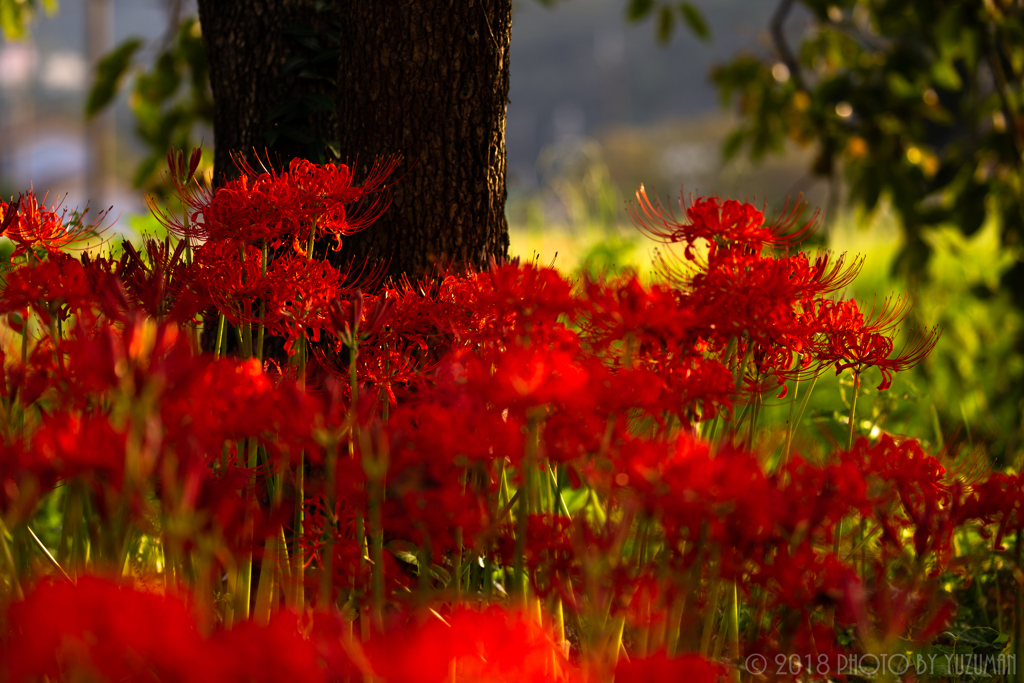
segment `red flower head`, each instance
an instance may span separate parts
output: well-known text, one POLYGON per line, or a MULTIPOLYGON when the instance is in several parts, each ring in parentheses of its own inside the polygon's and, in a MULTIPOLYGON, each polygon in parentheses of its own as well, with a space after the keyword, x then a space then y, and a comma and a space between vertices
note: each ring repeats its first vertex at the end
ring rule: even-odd
POLYGON ((72 218, 65 224, 63 215, 57 216, 60 201, 49 210, 41 207, 34 193, 20 194, 18 200, 10 204, 0 201, 0 233, 13 241, 17 246, 12 256, 12 260, 39 247, 52 253, 100 234, 99 222, 106 216, 106 212, 101 212, 94 223, 86 223, 84 219, 85 213, 73 213, 72 218))
POLYGON ((882 381, 878 387, 881 392, 890 388, 894 373, 913 367, 922 361, 934 347, 941 333, 938 328, 914 330, 897 355, 893 355, 898 324, 907 317, 909 310, 908 301, 900 297, 887 298, 876 315, 873 307, 866 317, 854 301, 819 300, 817 310, 810 313, 817 318, 818 329, 823 338, 817 345, 815 353, 817 360, 825 365, 834 365, 838 374, 849 367, 859 372, 868 367, 876 367, 881 371, 882 381))
POLYGON ((667 243, 686 243, 686 259, 695 260, 694 247, 698 240, 704 240, 713 254, 719 246, 734 246, 758 255, 765 246, 784 248, 797 244, 813 231, 819 216, 816 212, 806 224, 797 225, 805 204, 798 201, 789 211, 785 207, 778 217, 766 224, 763 212, 750 204, 731 200, 722 201, 715 197, 699 197, 686 209, 681 192, 678 204, 690 221, 686 223, 677 221, 673 212, 658 201, 654 205, 648 197, 642 184, 636 193, 637 205, 630 205, 631 216, 639 228, 654 238, 667 243))

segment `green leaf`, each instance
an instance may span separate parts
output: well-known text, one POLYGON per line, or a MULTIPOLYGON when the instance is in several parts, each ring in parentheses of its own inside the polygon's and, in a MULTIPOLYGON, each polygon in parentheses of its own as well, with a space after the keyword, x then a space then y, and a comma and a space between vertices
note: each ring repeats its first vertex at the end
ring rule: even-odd
POLYGON ((629 0, 626 15, 628 21, 638 21, 646 17, 652 10, 654 6, 654 0, 629 0))
POLYGON ((178 88, 181 80, 174 54, 165 51, 158 58, 153 68, 139 77, 137 81, 135 91, 141 97, 153 103, 162 103, 173 95, 178 88))
POLYGON ((729 134, 723 145, 722 152, 723 159, 727 161, 734 157, 742 147, 745 140, 745 132, 741 129, 729 134))
POLYGON ((931 72, 932 77, 936 85, 950 91, 957 91, 961 89, 962 85, 961 79, 954 66, 949 61, 937 61, 932 65, 931 72))
POLYGON ((163 159, 157 155, 152 155, 142 161, 136 169, 133 178, 133 186, 137 188, 143 187, 152 174, 155 172, 159 164, 163 159))
POLYGON ((85 114, 87 118, 91 118, 111 103, 117 92, 121 80, 130 66, 133 55, 143 44, 141 40, 136 38, 130 38, 101 59, 96 68, 96 77, 86 103, 85 114))
POLYGON ((13 40, 18 40, 24 36, 25 28, 25 5, 14 0, 0 0, 0 25, 6 38, 13 40))
POLYGON ((682 2, 679 8, 685 22, 690 29, 697 37, 706 42, 711 40, 711 33, 708 24, 699 9, 689 2, 682 2))
POLYGON ((674 29, 675 20, 675 16, 671 8, 667 6, 662 6, 659 11, 656 27, 656 39, 659 44, 668 44, 674 29))

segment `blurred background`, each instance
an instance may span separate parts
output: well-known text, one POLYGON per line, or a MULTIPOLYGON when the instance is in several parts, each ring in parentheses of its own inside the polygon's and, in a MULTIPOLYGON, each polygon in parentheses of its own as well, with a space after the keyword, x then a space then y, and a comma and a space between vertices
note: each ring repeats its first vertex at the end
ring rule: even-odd
MULTIPOLYGON (((667 45, 656 42, 651 22, 627 23, 622 0, 570 0, 551 6, 523 0, 514 3, 511 87, 506 140, 508 159, 509 215, 517 231, 540 225, 582 230, 595 220, 612 227, 625 222, 623 204, 641 182, 665 195, 675 195, 682 183, 687 190, 778 199, 803 191, 823 200, 825 190, 807 179, 797 150, 793 159, 774 159, 758 168, 740 159, 725 165, 721 159, 721 144, 735 122, 723 110, 708 74, 711 67, 743 49, 756 48, 773 7, 759 0, 717 0, 705 10, 715 38, 707 43, 680 33, 667 45)), ((39 14, 20 41, 3 40, 0 57, 0 193, 6 197, 30 186, 66 197, 68 206, 114 206, 120 229, 129 229, 132 216, 146 213, 140 190, 134 182, 139 163, 151 152, 137 133, 137 117, 133 115, 131 79, 152 69, 159 54, 173 47, 179 22, 196 14, 194 2, 167 0, 65 0, 53 15, 39 14), (111 108, 88 124, 83 114, 94 77, 94 63, 130 38, 142 39, 111 108)), ((212 142, 211 128, 196 120, 192 138, 212 142)))
MULTIPOLYGON (((640 183, 668 203, 681 191, 768 202, 769 211, 800 195, 825 212, 820 232, 808 246, 865 255, 865 267, 848 294, 869 304, 894 292, 910 292, 917 302, 907 326, 941 325, 944 333, 936 350, 914 371, 899 374, 890 392, 877 392, 868 376, 860 409, 865 429, 911 433, 956 456, 984 453, 1007 464, 1020 463, 1024 390, 1023 334, 1024 280, 1018 244, 1024 222, 1022 168, 1024 34, 1020 7, 1000 1, 935 10, 929 2, 710 0, 674 4, 658 0, 515 0, 514 5, 510 101, 507 118, 508 206, 513 255, 537 259, 567 272, 636 270, 651 278, 654 247, 629 224, 625 208, 640 183)), ((20 39, 0 42, 0 197, 28 189, 64 198, 66 207, 111 207, 117 229, 131 238, 155 227, 145 208, 142 191, 159 189, 160 144, 214 143, 203 114, 209 111, 194 3, 183 0, 66 0, 50 15, 40 10, 20 39), (89 101, 100 60, 123 76, 106 100, 89 101)), ((823 444, 843 433, 850 388, 839 377, 822 377, 809 410, 823 444)), ((783 421, 786 405, 764 419, 783 421)), ((18 2, 0 0, 0 13, 18 2)))

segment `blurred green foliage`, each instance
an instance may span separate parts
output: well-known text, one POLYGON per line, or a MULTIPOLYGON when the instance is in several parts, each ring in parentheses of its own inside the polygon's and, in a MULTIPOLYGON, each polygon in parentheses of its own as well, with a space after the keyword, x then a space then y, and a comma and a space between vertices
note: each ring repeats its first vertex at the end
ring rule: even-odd
MULTIPOLYGON (((135 115, 135 131, 149 152, 135 170, 134 185, 161 197, 166 191, 160 172, 166 162, 166 155, 170 149, 189 150, 201 143, 196 138, 197 131, 212 126, 213 102, 200 24, 195 17, 181 21, 171 41, 158 53, 151 67, 143 69, 132 61, 144 44, 139 38, 127 38, 99 63, 95 79, 86 104, 86 116, 91 117, 112 104, 126 77, 135 72, 129 103, 135 115)), ((200 175, 210 168, 212 155, 203 155, 208 157, 200 167, 200 175)))
MULTIPOLYGON (((895 266, 911 277, 925 277, 933 246, 925 237, 926 227, 952 224, 968 237, 980 230, 990 209, 999 216, 1004 245, 1020 244, 1024 214, 1022 183, 1024 140, 1024 101, 1024 5, 996 0, 969 3, 933 0, 780 0, 768 30, 772 48, 766 55, 742 54, 715 69, 712 76, 725 105, 735 102, 743 121, 724 145, 727 158, 745 149, 754 160, 782 151, 786 139, 817 148, 811 173, 834 179, 845 176, 850 203, 874 209, 885 196, 898 214, 906 239, 895 266), (791 46, 790 38, 799 32, 798 42, 791 46)), ((1017 265, 1007 271, 1007 282, 1020 296, 1024 294, 1024 270, 1017 265)))
POLYGON ((54 14, 58 8, 58 0, 0 0, 0 27, 6 39, 13 40, 20 39, 26 35, 28 25, 37 13, 40 5, 48 15, 54 14))
MULTIPOLYGON (((691 33, 703 41, 710 41, 712 36, 710 27, 699 8, 693 2, 673 2, 669 0, 625 0, 625 17, 628 22, 637 23, 650 18, 654 19, 655 39, 663 44, 669 41, 680 23, 688 28, 691 33)), ((542 5, 554 6, 561 0, 536 0, 542 5)))

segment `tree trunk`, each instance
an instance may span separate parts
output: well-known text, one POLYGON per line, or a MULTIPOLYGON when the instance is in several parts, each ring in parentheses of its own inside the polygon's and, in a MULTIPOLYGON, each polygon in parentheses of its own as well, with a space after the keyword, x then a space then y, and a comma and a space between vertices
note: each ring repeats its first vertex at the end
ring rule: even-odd
POLYGON ((509 81, 509 49, 511 33, 511 0, 389 0, 382 2, 339 0, 341 31, 337 109, 341 155, 356 161, 355 177, 364 177, 375 158, 398 153, 405 158, 392 189, 393 203, 385 214, 365 231, 345 240, 342 257, 390 260, 389 273, 418 275, 438 264, 484 266, 489 259, 507 256, 505 122, 509 81))
POLYGON ((214 101, 214 185, 220 185, 238 173, 231 154, 241 154, 255 168, 269 157, 275 167, 285 167, 294 156, 321 162, 329 155, 329 147, 335 145, 337 124, 332 105, 336 95, 336 81, 337 16, 332 5, 318 11, 315 0, 197 0, 214 101))
POLYGON ((395 173, 391 208, 364 232, 346 239, 338 258, 386 260, 391 274, 420 275, 436 263, 478 266, 507 254, 508 234, 504 210, 506 196, 504 132, 508 89, 511 0, 336 0, 324 11, 316 11, 314 0, 198 0, 214 99, 215 185, 236 174, 229 153, 242 153, 254 164, 252 150, 268 150, 276 165, 285 165, 294 155, 321 161, 327 148, 339 151, 342 160, 351 160, 356 180, 363 179, 375 160, 400 153, 404 160, 395 173), (325 111, 333 99, 337 109, 325 111), (296 59, 308 62, 296 69, 296 59))

